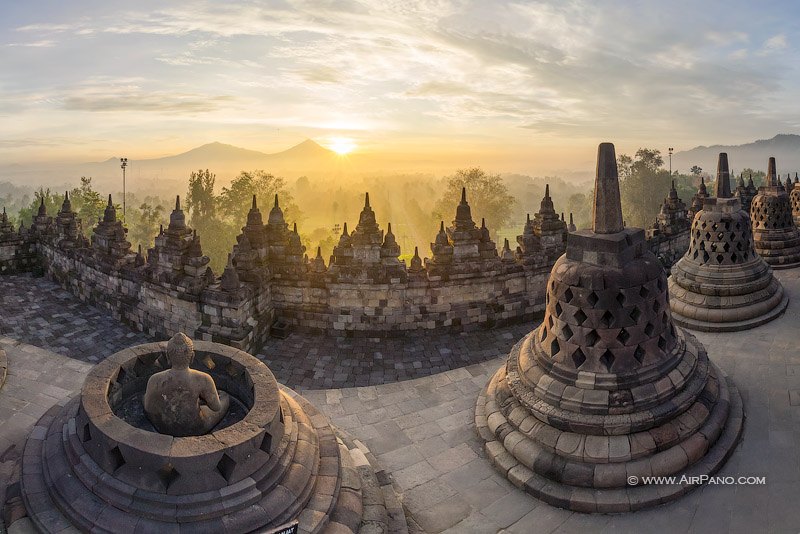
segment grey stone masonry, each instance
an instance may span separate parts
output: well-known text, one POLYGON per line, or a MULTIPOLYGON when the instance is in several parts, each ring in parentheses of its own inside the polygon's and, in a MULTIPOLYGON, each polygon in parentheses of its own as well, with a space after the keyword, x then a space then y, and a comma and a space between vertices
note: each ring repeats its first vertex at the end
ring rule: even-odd
POLYGON ((794 182, 789 190, 791 209, 792 207, 792 215, 796 226, 800 225, 800 187, 798 187, 798 178, 796 173, 794 182))
POLYGON ((703 207, 704 200, 709 196, 705 182, 704 177, 701 176, 701 182, 698 191, 692 198, 688 215, 689 219, 693 219, 696 213, 698 213, 703 207))
POLYGON ((269 530, 299 519, 299 532, 339 533, 406 532, 405 517, 398 512, 397 498, 367 448, 363 450, 344 435, 340 436, 318 409, 292 390, 281 388, 265 365, 246 353, 229 347, 203 341, 196 343, 196 366, 213 375, 218 385, 247 408, 241 419, 198 436, 175 437, 128 424, 121 414, 122 407, 142 391, 148 378, 168 364, 164 360, 165 343, 151 343, 126 349, 107 358, 90 372, 78 397, 48 410, 38 421, 26 442, 21 467, 20 492, 30 520, 39 532, 54 533, 69 528, 94 532, 214 532, 241 533, 269 530))
MULTIPOLYGON (((45 274, 81 299, 109 310, 112 316, 153 337, 166 340, 174 331, 184 331, 193 338, 218 342, 257 352, 279 322, 281 329, 349 337, 398 337, 413 331, 467 331, 516 323, 538 317, 544 309, 544 282, 554 262, 563 253, 568 224, 557 215, 547 189, 539 211, 526 225, 515 253, 506 245, 501 258, 484 219, 476 225, 464 190, 451 228, 443 223, 432 247, 432 258, 421 258, 417 250, 409 265, 399 260, 401 250, 389 224, 384 234, 367 197, 355 230, 349 233, 346 227, 327 266, 319 251, 310 261, 296 226, 287 223, 276 196, 265 225, 255 197, 222 275, 212 273, 198 234, 190 228, 178 197, 167 227, 162 227, 149 251, 132 251, 111 199, 100 222, 91 230, 91 245, 81 234, 82 225, 66 196, 56 218, 48 216, 43 202, 29 229, 14 230, 6 218, 0 221, 0 273, 31 271, 45 274)), ((670 241, 656 244, 669 249, 674 243, 670 241)))
POLYGON ((606 143, 599 146, 593 230, 581 230, 568 235, 566 254, 554 264, 548 283, 544 322, 513 348, 506 364, 497 371, 477 400, 475 423, 489 461, 517 487, 552 505, 580 512, 627 512, 679 498, 697 483, 660 486, 629 484, 630 477, 711 474, 721 467, 737 442, 744 422, 739 393, 709 359, 704 347, 690 334, 675 327, 671 318, 665 271, 645 244, 644 230, 622 226, 617 171, 613 145, 606 143))
MULTIPOLYGON (((673 320, 679 325, 696 330, 711 331, 731 331, 752 328, 774 319, 784 312, 788 304, 788 298, 779 282, 774 276, 771 268, 754 249, 749 215, 743 210, 737 197, 707 197, 703 209, 696 215, 692 224, 690 244, 683 257, 672 268, 669 283, 673 320)), ((718 184, 727 179, 727 159, 721 154, 718 184)))
POLYGON ((793 268, 800 265, 800 232, 794 222, 789 195, 777 175, 775 157, 769 159, 766 185, 759 188, 758 193, 753 199, 750 210, 750 214, 753 231, 753 239, 755 251, 768 263, 775 269, 793 268))
POLYGON ((645 231, 649 247, 666 269, 670 269, 673 264, 683 255, 689 243, 689 228, 691 223, 686 206, 679 197, 673 180, 668 194, 661 206, 659 213, 653 226, 645 231))

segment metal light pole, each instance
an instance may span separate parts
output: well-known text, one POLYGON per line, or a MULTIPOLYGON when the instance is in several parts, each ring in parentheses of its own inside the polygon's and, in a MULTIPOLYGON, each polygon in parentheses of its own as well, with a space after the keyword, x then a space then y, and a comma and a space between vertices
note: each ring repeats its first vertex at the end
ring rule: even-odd
POLYGON ((672 176, 672 157, 674 149, 671 146, 669 149, 668 147, 669 161, 669 168, 670 176, 672 176))
POLYGON ((123 173, 123 221, 125 221, 126 209, 126 169, 128 162, 128 158, 120 158, 121 166, 123 173))

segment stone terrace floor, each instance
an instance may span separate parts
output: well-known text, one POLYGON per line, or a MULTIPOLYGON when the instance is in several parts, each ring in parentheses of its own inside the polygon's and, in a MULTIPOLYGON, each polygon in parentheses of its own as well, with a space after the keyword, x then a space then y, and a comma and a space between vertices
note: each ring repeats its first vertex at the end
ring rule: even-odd
MULTIPOLYGON (((502 357, 427 377, 377 386, 303 391, 304 395, 353 437, 364 442, 392 477, 406 509, 412 531, 465 533, 686 532, 800 532, 800 378, 800 348, 796 326, 800 310, 800 270, 776 272, 792 298, 786 314, 771 323, 746 332, 724 334, 697 333, 713 360, 732 377, 743 396, 746 418, 743 439, 719 475, 767 477, 764 485, 707 485, 670 504, 643 511, 621 515, 587 515, 554 508, 520 492, 488 465, 473 424, 475 399, 491 374, 504 362, 502 357)), ((35 338, 17 339, 7 331, 0 344, 8 353, 10 376, 0 392, 0 483, 0 491, 25 434, 48 403, 63 402, 67 392, 76 392, 89 366, 34 346, 35 338)), ((0 291, 12 291, 6 284, 0 291)), ((326 354, 324 346, 317 354, 326 354)))
MULTIPOLYGON (((532 324, 520 324, 501 328, 458 334, 440 334, 426 332, 388 339, 333 337, 293 333, 285 340, 270 339, 256 356, 267 364, 280 382, 294 388, 313 389, 377 385, 430 375, 493 359, 507 353, 516 341, 532 328, 532 324)), ((0 334, 82 361, 94 363, 128 346, 153 341, 150 337, 116 321, 104 310, 85 304, 51 281, 26 275, 14 276, 0 276, 0 334)))

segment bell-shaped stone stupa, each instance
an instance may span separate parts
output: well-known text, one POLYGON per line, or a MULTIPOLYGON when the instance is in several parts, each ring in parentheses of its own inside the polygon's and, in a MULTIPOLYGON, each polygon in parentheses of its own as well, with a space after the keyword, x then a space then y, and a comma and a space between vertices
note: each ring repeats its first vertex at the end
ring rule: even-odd
POLYGON ((798 177, 796 172, 795 176, 795 180, 792 185, 792 189, 790 191, 790 202, 792 210, 793 219, 796 226, 800 224, 800 188, 798 185, 798 177))
POLYGON ((566 253, 554 264, 548 281, 544 322, 513 348, 507 361, 492 378, 476 404, 476 425, 489 459, 514 485, 549 503, 581 512, 624 512, 662 503, 685 494, 694 484, 650 485, 640 482, 645 476, 701 476, 715 472, 725 461, 738 440, 742 426, 742 410, 739 392, 709 359, 703 346, 690 334, 674 326, 670 315, 666 275, 657 258, 647 248, 643 229, 623 227, 615 152, 612 143, 603 143, 599 148, 592 228, 568 234, 566 253))
POLYGON ((727 154, 721 152, 718 166, 716 196, 707 198, 701 211, 696 215, 692 224, 688 252, 673 266, 669 284, 673 320, 681 326, 702 331, 731 331, 748 329, 765 323, 779 316, 787 307, 788 299, 779 281, 774 278, 771 267, 754 251, 749 215, 741 208, 740 199, 731 195, 729 180, 727 154))
POLYGON ((769 263, 774 269, 783 269, 792 268, 800 265, 800 233, 793 220, 789 194, 781 184, 777 176, 775 158, 770 156, 766 178, 766 184, 758 188, 758 193, 753 199, 750 210, 753 233, 754 250, 769 263))

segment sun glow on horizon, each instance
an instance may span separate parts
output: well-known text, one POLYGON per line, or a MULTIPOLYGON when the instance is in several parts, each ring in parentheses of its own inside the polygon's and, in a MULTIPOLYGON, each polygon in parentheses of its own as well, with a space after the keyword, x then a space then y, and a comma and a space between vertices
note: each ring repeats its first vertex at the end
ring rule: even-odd
POLYGON ((350 138, 344 137, 333 137, 327 144, 328 148, 333 151, 340 155, 346 155, 352 152, 356 149, 356 144, 354 140, 350 138))

